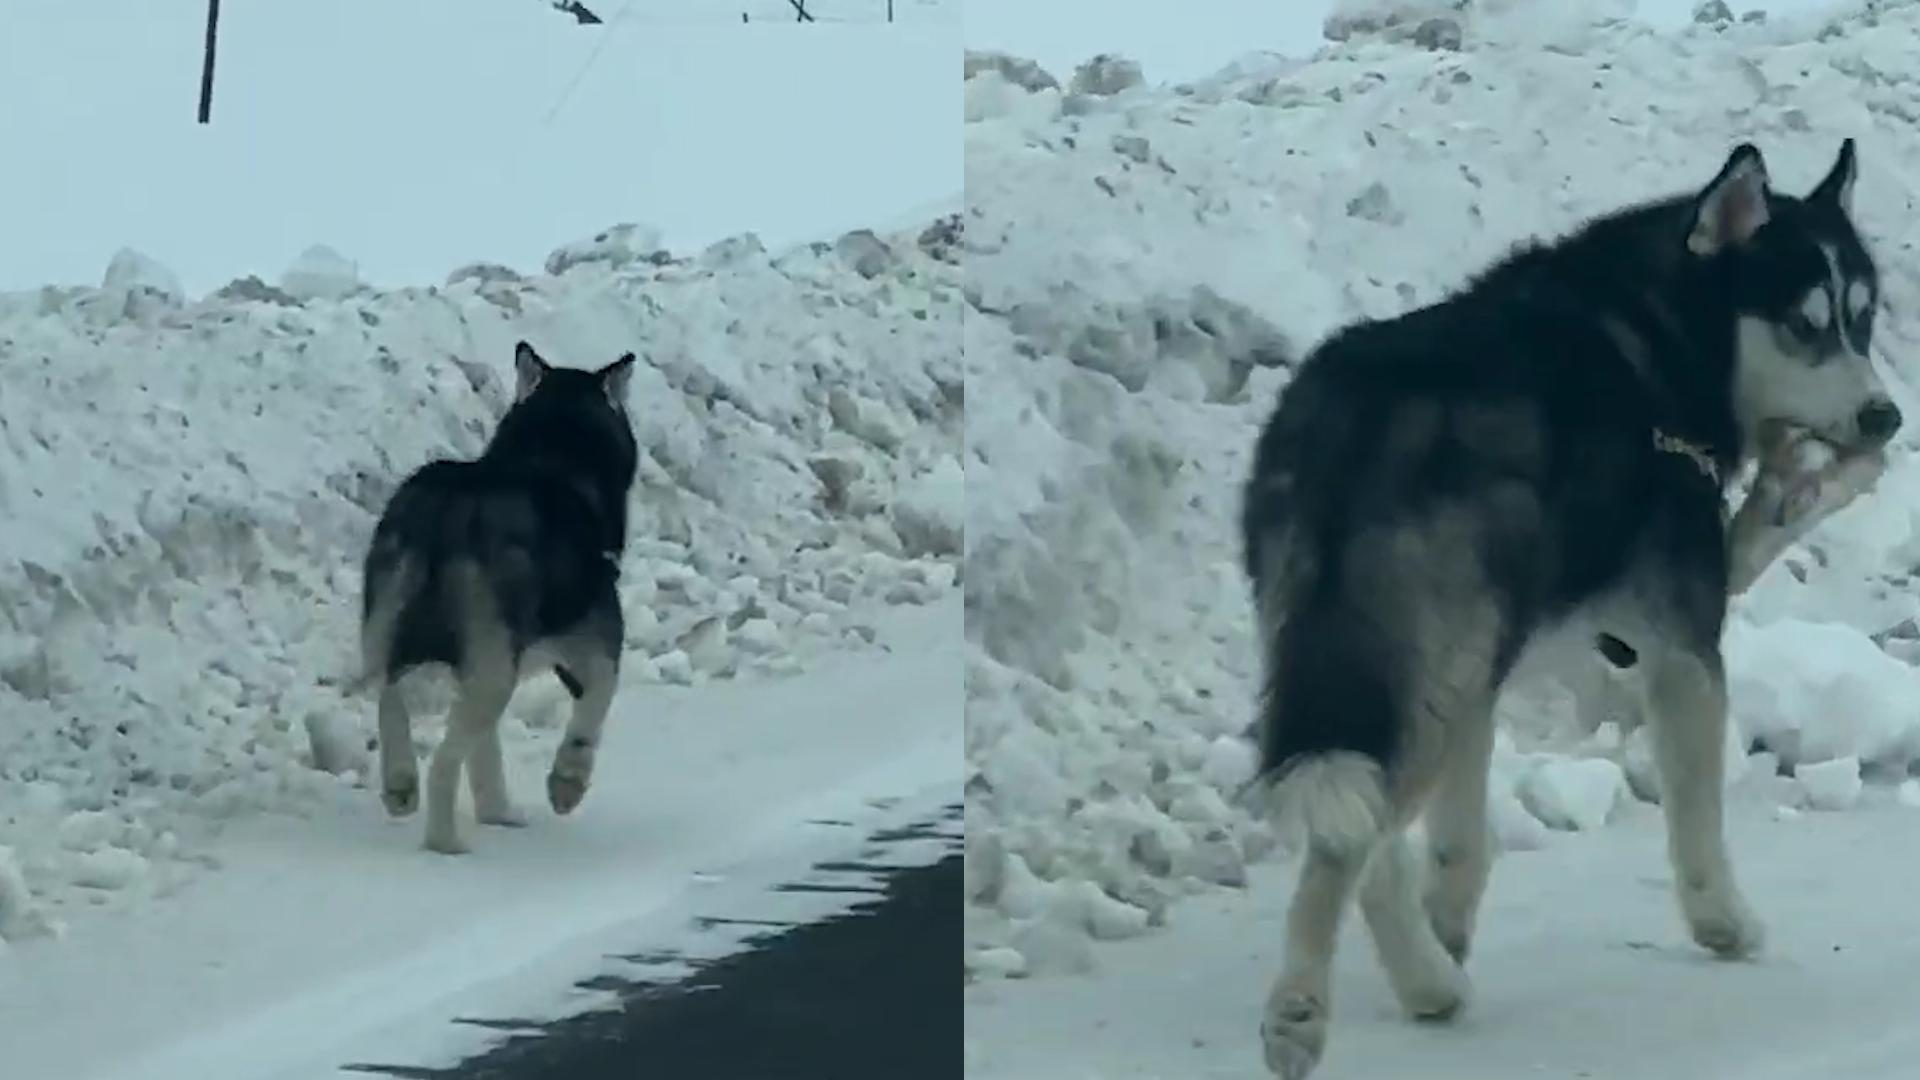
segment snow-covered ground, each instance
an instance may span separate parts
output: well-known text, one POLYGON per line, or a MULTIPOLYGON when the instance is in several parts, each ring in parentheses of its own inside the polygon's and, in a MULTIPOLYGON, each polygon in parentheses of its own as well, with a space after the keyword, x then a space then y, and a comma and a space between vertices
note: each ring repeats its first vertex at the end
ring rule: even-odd
MULTIPOLYGON (((483 830, 469 859, 448 861, 419 851, 416 823, 388 822, 370 794, 299 816, 256 814, 233 824, 209 851, 226 865, 174 897, 133 915, 88 920, 57 946, 21 946, 0 960, 0 1038, 8 1077, 86 1080, 317 1080, 356 1060, 447 1066, 504 1034, 452 1023, 457 1017, 557 1018, 605 1003, 606 995, 577 990, 573 982, 638 949, 708 960, 739 944, 735 937, 698 932, 693 918, 721 906, 741 916, 806 920, 845 905, 845 896, 770 897, 772 887, 828 855, 851 859, 863 835, 953 802, 959 751, 960 689, 954 659, 959 603, 951 596, 932 605, 883 613, 873 623, 888 658, 842 651, 792 679, 739 681, 696 689, 633 686, 612 721, 600 782, 575 820, 538 822, 526 831, 483 830)), ((617 974, 670 979, 676 972, 636 957, 617 974)), ((540 763, 530 760, 513 780, 537 784, 540 763)))
MULTIPOLYGON (((552 252, 545 274, 469 265, 440 285, 377 291, 320 258, 278 287, 247 279, 199 301, 182 299, 165 266, 127 253, 104 276, 109 286, 0 294, 0 501, 10 525, 0 572, 0 942, 0 1043, 25 1076, 115 1074, 178 1038, 185 1056, 324 1051, 320 1042, 408 1009, 700 885, 690 874, 804 833, 809 801, 937 793, 950 800, 960 751, 958 560, 963 509, 956 216, 769 253, 749 234, 675 254, 643 229, 610 229, 552 252), (539 820, 526 832, 481 831, 473 856, 450 863, 419 851, 416 822, 390 827, 365 781, 372 705, 338 689, 354 671, 359 558, 384 497, 404 474, 435 455, 476 453, 509 398, 511 343, 525 336, 556 362, 582 366, 639 351, 629 402, 643 456, 622 580, 629 649, 600 781, 577 821, 539 820), (415 985, 376 1014, 349 1008, 367 985, 415 985), (340 1023, 288 1043, 285 1023, 317 1008, 340 1023), (466 931, 513 943, 494 954, 466 946, 466 931), (199 1041, 212 1023, 256 1048, 199 1041)), ((509 754, 523 792, 534 785, 565 713, 565 691, 538 681, 523 689, 508 717, 509 754)), ((445 688, 424 677, 421 744, 433 742, 445 688)))
MULTIPOLYGON (((967 87, 967 844, 970 1075, 986 1078, 1258 1075, 1257 1014, 1276 965, 1292 868, 1273 831, 1227 801, 1250 767, 1251 615, 1233 528, 1248 452, 1286 374, 1246 356, 1297 354, 1343 321, 1430 301, 1517 239, 1710 177, 1735 141, 1757 140, 1784 189, 1810 188, 1846 135, 1862 140, 1857 215, 1880 257, 1888 311, 1876 339, 1911 416, 1920 291, 1910 215, 1920 154, 1910 99, 1920 6, 1886 4, 1744 22, 1584 25, 1564 5, 1498 5, 1464 24, 1461 50, 1355 39, 1308 58, 1256 54, 1180 88, 1137 82, 1122 63, 1048 82, 1018 64, 970 57, 967 87)), ((1733 847, 1753 900, 1776 931, 1776 958, 1754 969, 1696 965, 1671 900, 1643 745, 1608 728, 1586 739, 1568 691, 1593 681, 1587 653, 1541 654, 1504 704, 1493 818, 1509 856, 1495 869, 1485 946, 1475 944, 1480 1000, 1459 1031, 1416 1030, 1392 1017, 1365 948, 1346 949, 1326 1076, 1515 1074, 1520 1061, 1558 1075, 1759 1074, 1668 1008, 1675 999, 1770 1031, 1742 1046, 1792 1076, 1846 1063, 1901 1076, 1877 1025, 1920 1002, 1909 984, 1920 946, 1901 930, 1913 877, 1889 853, 1920 850, 1920 673, 1915 672, 1920 478, 1908 432, 1880 489, 1790 553, 1737 606, 1727 640, 1736 725, 1771 750, 1737 757, 1733 847), (1800 978, 1867 1008, 1815 1011, 1853 1026, 1807 1025, 1800 978), (1646 1027, 1699 1042, 1657 1069, 1646 1027), (1621 935, 1659 944, 1655 953, 1617 951, 1621 935)))

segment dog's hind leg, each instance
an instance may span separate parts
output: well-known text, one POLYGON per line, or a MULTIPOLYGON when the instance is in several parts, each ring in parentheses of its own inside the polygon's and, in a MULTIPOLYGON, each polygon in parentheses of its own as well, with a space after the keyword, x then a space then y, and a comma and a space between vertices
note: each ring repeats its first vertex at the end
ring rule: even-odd
POLYGON ((396 682, 393 653, 400 616, 419 591, 420 575, 416 562, 397 552, 393 544, 377 542, 367 561, 365 601, 361 623, 362 683, 378 682, 377 727, 383 804, 392 816, 406 816, 416 811, 419 801, 419 774, 412 740, 411 719, 403 696, 396 682))
POLYGON ((576 695, 573 710, 554 759, 547 783, 550 804, 557 814, 568 814, 580 805, 590 786, 596 754, 618 682, 619 662, 617 651, 611 653, 595 647, 584 647, 577 650, 566 666, 568 689, 576 695))
POLYGON ((1415 1018, 1441 1020, 1452 1018, 1466 1002, 1470 987, 1465 974, 1435 934, 1421 902, 1421 869, 1401 828, 1391 830, 1373 854, 1360 885, 1359 903, 1382 965, 1402 1006, 1415 1018))
POLYGON ((1723 811, 1727 699, 1723 673, 1717 657, 1703 657, 1683 648, 1669 648, 1648 659, 1649 717, 1661 783, 1661 803, 1667 823, 1670 855, 1680 905, 1696 942, 1724 958, 1741 958, 1759 951, 1765 931, 1738 889, 1724 839, 1723 811))
POLYGON ((1331 965, 1343 915, 1368 858, 1368 849, 1310 844, 1287 918, 1285 957, 1282 972, 1268 995, 1261 1032, 1268 1068, 1283 1080, 1302 1080, 1312 1072, 1325 1050, 1331 998, 1331 965))
POLYGON ((496 718, 474 737, 467 765, 467 775, 473 800, 476 818, 482 824, 509 827, 525 827, 529 822, 528 815, 511 800, 505 775, 500 716, 496 718))
POLYGON ((382 684, 378 702, 378 742, 383 804, 390 815, 398 817, 412 814, 419 806, 419 773, 412 740, 411 717, 399 687, 393 681, 382 684))
POLYGON ((1488 804, 1488 775, 1495 731, 1491 708, 1470 711, 1459 718, 1443 754, 1440 775, 1427 807, 1425 820, 1428 843, 1428 875, 1425 899, 1426 913, 1437 939, 1456 963, 1464 964, 1470 949, 1477 913, 1491 870, 1492 848, 1488 804))
POLYGON ((431 759, 426 782, 426 816, 425 847, 444 854, 460 854, 470 850, 458 831, 455 814, 460 774, 480 740, 497 736, 497 728, 516 684, 511 664, 475 664, 461 674, 456 700, 448 715, 445 734, 431 759))

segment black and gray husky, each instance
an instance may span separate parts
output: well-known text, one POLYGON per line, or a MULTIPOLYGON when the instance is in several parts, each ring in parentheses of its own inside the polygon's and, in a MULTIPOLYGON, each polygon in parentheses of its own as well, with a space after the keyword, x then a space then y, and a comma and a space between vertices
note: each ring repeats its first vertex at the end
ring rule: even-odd
POLYGON ((557 813, 570 813, 587 794, 597 747, 617 683, 625 629, 617 589, 618 565, 626 540, 628 494, 636 473, 637 449, 624 402, 634 355, 592 372, 551 367, 524 341, 515 348, 516 397, 481 456, 473 461, 437 460, 403 481, 382 513, 366 557, 362 624, 363 680, 379 686, 378 723, 383 802, 392 815, 412 814, 420 802, 419 774, 412 747, 411 720, 395 680, 422 664, 447 665, 457 677, 457 696, 427 773, 425 846, 450 855, 468 850, 453 817, 461 770, 466 768, 478 821, 499 826, 527 823, 506 790, 499 722, 523 673, 552 670, 574 698, 573 711, 547 781, 549 802, 557 813))
POLYGON ((1876 269, 1849 215, 1856 156, 1848 139, 1826 177, 1803 199, 1772 192, 1760 152, 1742 144, 1703 189, 1598 218, 1564 239, 1522 247, 1439 304, 1339 330, 1304 360, 1259 439, 1244 504, 1244 543, 1267 670, 1260 719, 1263 779, 1307 835, 1302 872, 1288 915, 1285 961, 1263 1016, 1267 1064, 1289 1080, 1307 1075, 1322 1056, 1329 1012, 1329 967, 1344 910, 1354 894, 1396 995, 1413 1015, 1443 1019, 1467 1000, 1464 964, 1490 865, 1487 792, 1495 694, 1535 635, 1575 625, 1634 678, 1638 706, 1654 737, 1676 894, 1694 940, 1721 957, 1747 956, 1762 944, 1762 927, 1738 889, 1723 838, 1723 760, 1727 705, 1720 641, 1727 599, 1805 523, 1772 512, 1745 526, 1724 516, 1729 480, 1785 431, 1817 440, 1855 471, 1857 494, 1902 420, 1867 356, 1879 297, 1876 269), (1424 812, 1429 856, 1417 860, 1403 833, 1424 812))

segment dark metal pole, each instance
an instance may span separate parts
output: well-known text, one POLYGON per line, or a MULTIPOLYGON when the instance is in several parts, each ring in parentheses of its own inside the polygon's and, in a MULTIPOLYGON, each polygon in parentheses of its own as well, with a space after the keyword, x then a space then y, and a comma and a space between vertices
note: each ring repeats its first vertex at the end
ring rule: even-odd
POLYGON ((198 109, 198 122, 203 125, 209 124, 214 78, 219 0, 208 0, 208 12, 205 37, 203 66, 198 109))

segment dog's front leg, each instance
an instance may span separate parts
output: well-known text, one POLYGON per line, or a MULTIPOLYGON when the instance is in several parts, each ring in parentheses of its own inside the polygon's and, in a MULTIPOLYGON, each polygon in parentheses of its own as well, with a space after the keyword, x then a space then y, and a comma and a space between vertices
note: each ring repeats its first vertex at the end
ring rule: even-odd
POLYGON ((1725 842, 1723 813, 1727 698, 1723 672, 1718 657, 1704 657, 1682 648, 1670 648, 1646 660, 1652 669, 1647 672, 1648 712, 1662 787, 1661 803, 1668 829, 1669 851, 1678 899, 1697 943, 1725 958, 1745 957, 1760 950, 1765 931, 1737 887, 1725 842))
POLYGON ((619 662, 617 652, 612 655, 592 653, 583 656, 569 667, 570 677, 578 688, 573 710, 548 777, 549 802, 557 814, 569 814, 582 802, 590 785, 596 754, 618 681, 619 662))

